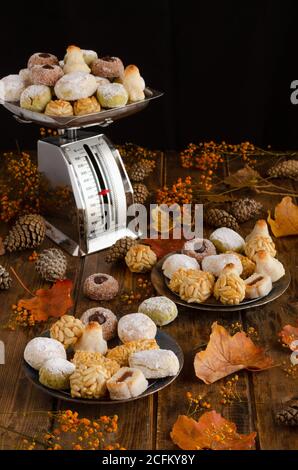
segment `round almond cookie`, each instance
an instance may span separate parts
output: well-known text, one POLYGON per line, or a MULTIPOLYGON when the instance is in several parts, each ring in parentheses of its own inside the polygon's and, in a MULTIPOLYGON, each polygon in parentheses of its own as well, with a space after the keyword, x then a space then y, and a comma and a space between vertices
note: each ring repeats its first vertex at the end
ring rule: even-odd
POLYGON ((146 315, 142 313, 132 313, 124 316, 119 320, 118 325, 118 335, 120 339, 123 343, 147 339, 154 339, 157 332, 157 328, 154 322, 146 315))
POLYGON ((33 66, 30 70, 31 74, 31 80, 32 84, 38 84, 50 86, 54 86, 56 83, 64 74, 60 66, 56 65, 44 64, 46 65, 37 65, 33 66))
POLYGON ((125 106, 128 100, 128 95, 126 90, 122 84, 114 83, 107 84, 102 84, 98 86, 97 91, 97 98, 99 102, 103 108, 115 108, 125 106))
POLYGON ((57 82, 54 89, 56 95, 58 99, 69 101, 75 101, 84 98, 88 98, 94 94, 98 86, 94 76, 85 72, 78 71, 69 73, 61 77, 57 82))
POLYGON ((61 390, 67 390, 70 386, 70 377, 75 370, 75 364, 67 360, 60 358, 52 358, 45 361, 40 369, 39 374, 39 380, 41 384, 52 389, 61 390))
POLYGON ((12 74, 4 77, 0 81, 1 91, 0 95, 0 99, 10 102, 16 102, 20 100, 21 95, 26 87, 26 82, 22 79, 20 75, 12 74))
POLYGON ((175 303, 171 300, 166 297, 161 296, 157 296, 145 300, 141 303, 138 309, 139 312, 143 313, 153 320, 155 324, 159 326, 163 326, 168 324, 174 320, 178 316, 178 311, 175 303))
POLYGON ((107 274, 103 273, 97 273, 90 276, 85 280, 83 290, 85 295, 89 298, 93 300, 109 300, 115 297, 118 293, 119 289, 119 285, 117 280, 113 277, 107 274))
POLYGON ((59 63, 58 58, 54 55, 49 53, 40 52, 36 53, 35 53, 29 58, 28 63, 28 68, 30 68, 36 65, 47 65, 45 64, 54 65, 58 65, 59 63))
POLYGON ((162 266, 163 273, 167 278, 171 279, 174 273, 180 269, 182 268, 187 269, 191 269, 200 270, 200 266, 196 259, 192 257, 188 256, 184 254, 173 254, 168 257, 164 262, 162 266))
POLYGON ((195 238, 191 240, 188 240, 184 245, 182 251, 182 253, 186 255, 195 258, 200 264, 205 256, 215 255, 216 253, 216 249, 212 242, 207 239, 195 238))
POLYGON ((91 65, 91 70, 94 75, 106 78, 115 78, 122 77, 124 72, 124 67, 122 61, 117 57, 113 57, 108 56, 100 58, 93 61, 91 65))
POLYGON ((28 342, 24 351, 24 358, 27 363, 32 367, 37 370, 41 368, 44 362, 52 358, 56 359, 60 358, 66 360, 66 353, 65 349, 62 344, 58 341, 54 339, 45 337, 37 337, 28 342))
POLYGON ((48 86, 42 85, 31 85, 25 89, 22 93, 20 99, 20 106, 25 109, 36 112, 43 112, 47 105, 51 100, 52 97, 51 90, 48 86))
POLYGON ((86 325, 91 322, 97 322, 102 326, 103 337, 107 342, 115 337, 117 333, 117 329, 118 321, 116 315, 110 310, 106 308, 100 307, 97 307, 86 310, 80 318, 83 324, 86 325))

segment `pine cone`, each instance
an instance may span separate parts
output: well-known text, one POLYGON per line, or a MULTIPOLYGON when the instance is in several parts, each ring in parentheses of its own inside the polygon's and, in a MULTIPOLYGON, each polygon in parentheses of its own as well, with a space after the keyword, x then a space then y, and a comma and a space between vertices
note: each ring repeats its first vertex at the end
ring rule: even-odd
POLYGON ((144 168, 146 172, 146 176, 150 174, 154 169, 156 165, 156 162, 152 160, 149 160, 144 158, 140 160, 139 165, 143 167, 144 168))
POLYGON ((11 252, 28 248, 36 248, 43 242, 45 235, 46 228, 44 219, 40 215, 36 214, 30 214, 22 216, 17 220, 15 224, 9 232, 4 242, 6 249, 11 252))
POLYGON ((205 220, 208 225, 212 227, 218 228, 219 227, 225 227, 230 228, 236 231, 240 230, 239 229, 239 226, 235 217, 224 210, 215 208, 216 209, 209 209, 206 214, 205 216, 205 220))
POLYGON ((280 424, 291 426, 297 426, 298 424, 298 399, 293 399, 285 403, 285 405, 281 410, 276 413, 275 418, 277 423, 280 424))
POLYGON ((147 186, 142 183, 133 183, 132 185, 134 193, 134 203, 139 204, 144 204, 149 195, 149 192, 147 186))
POLYGON ((44 250, 39 256, 35 264, 35 268, 38 273, 40 273, 41 277, 46 280, 52 282, 65 279, 65 275, 67 267, 67 260, 65 256, 61 250, 54 248, 44 250))
POLYGON ((289 160, 278 163, 268 170, 268 175, 272 177, 286 177, 294 179, 296 179, 298 175, 298 160, 289 160))
POLYGON ((105 261, 108 263, 111 263, 119 260, 124 259, 129 249, 137 243, 137 241, 130 237, 125 237, 116 241, 116 243, 111 247, 109 249, 106 255, 105 261))
POLYGON ((1 265, 0 266, 0 290, 7 290, 10 288, 12 281, 12 279, 9 274, 7 270, 1 265))
POLYGON ((230 213, 236 218, 237 222, 242 223, 247 221, 257 216, 262 211, 263 205, 255 200, 247 198, 243 198, 231 203, 229 207, 230 213))
POLYGON ((143 181, 146 176, 147 176, 147 172, 145 167, 140 165, 139 163, 134 163, 130 169, 129 171, 129 175, 130 179, 134 182, 139 182, 143 181))

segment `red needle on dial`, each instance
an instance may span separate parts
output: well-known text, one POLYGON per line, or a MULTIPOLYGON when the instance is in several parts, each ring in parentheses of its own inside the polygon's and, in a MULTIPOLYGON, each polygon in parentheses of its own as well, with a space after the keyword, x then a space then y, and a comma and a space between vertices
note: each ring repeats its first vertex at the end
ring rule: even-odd
POLYGON ((109 189, 103 189, 103 190, 98 193, 98 194, 103 196, 107 195, 110 191, 109 189))

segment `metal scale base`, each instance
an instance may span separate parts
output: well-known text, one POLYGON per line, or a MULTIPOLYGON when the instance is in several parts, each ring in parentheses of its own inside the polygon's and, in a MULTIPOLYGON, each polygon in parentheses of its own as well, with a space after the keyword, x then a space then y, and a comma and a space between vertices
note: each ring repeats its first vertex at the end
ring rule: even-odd
POLYGON ((39 170, 42 174, 42 199, 45 203, 44 215, 46 220, 47 236, 73 256, 84 256, 111 246, 120 238, 127 236, 135 238, 139 235, 127 228, 128 219, 127 214, 127 207, 133 203, 133 190, 120 155, 118 151, 104 134, 97 134, 77 129, 67 129, 59 132, 58 137, 49 137, 38 142, 38 164, 39 170))

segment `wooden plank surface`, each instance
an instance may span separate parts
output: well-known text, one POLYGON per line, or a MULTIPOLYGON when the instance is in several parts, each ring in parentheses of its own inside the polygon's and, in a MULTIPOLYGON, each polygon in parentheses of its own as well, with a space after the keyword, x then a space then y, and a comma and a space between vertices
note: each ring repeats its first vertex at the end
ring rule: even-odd
MULTIPOLYGON (((0 339, 5 343, 5 365, 0 365, 0 382, 1 386, 0 407, 0 449, 20 448, 24 437, 34 437, 39 430, 47 430, 50 424, 47 414, 35 413, 39 411, 51 411, 53 407, 53 401, 50 396, 43 394, 30 384, 24 375, 22 368, 23 352, 27 342, 42 331, 42 327, 36 327, 31 330, 19 327, 14 332, 1 328, 0 333, 0 339)), ((20 253, 7 254, 1 258, 1 262, 8 270, 11 265, 32 292, 46 285, 34 269, 34 263, 28 261, 28 256, 32 251, 27 250, 20 253)), ((11 306, 20 299, 29 296, 14 278, 12 287, 9 291, 0 293, 1 303, 1 326, 5 325, 9 319, 11 312, 11 306)), ((79 281, 79 260, 68 255, 68 275, 74 282, 74 292, 76 292, 79 281)), ((46 240, 43 245, 44 249, 53 245, 51 241, 46 240)))
MULTIPOLYGON (((178 307, 179 313, 178 319, 166 327, 166 331, 176 339, 183 349, 185 356, 185 365, 178 379, 169 387, 159 393, 158 402, 157 427, 157 449, 174 449, 175 447, 170 438, 170 431, 179 414, 185 414, 188 406, 186 398, 186 392, 191 392, 194 397, 200 395, 204 396, 214 409, 237 424, 238 432, 247 433, 254 431, 254 424, 251 418, 251 400, 247 373, 244 371, 238 374, 239 378, 237 389, 242 401, 236 402, 229 406, 221 404, 222 397, 220 391, 226 380, 221 380, 211 385, 206 385, 200 380, 195 377, 193 363, 198 345, 206 345, 209 339, 212 323, 217 321, 227 327, 237 322, 241 324, 241 316, 238 312, 230 313, 209 312, 178 307)), ((185 177, 190 174, 195 182, 199 177, 199 170, 181 169, 178 154, 170 151, 166 156, 166 183, 169 187, 179 177, 185 177)), ((204 225, 204 236, 208 237, 212 230, 204 225)), ((226 168, 221 166, 221 177, 226 176, 226 168)))
MULTIPOLYGON (((292 282, 288 292, 267 307, 228 314, 203 312, 180 307, 177 320, 163 329, 177 340, 185 353, 185 365, 179 378, 159 394, 124 405, 115 404, 101 407, 82 406, 74 408, 82 415, 95 418, 103 414, 119 414, 119 434, 116 440, 129 449, 175 449, 169 434, 178 414, 184 414, 187 409, 186 392, 190 391, 195 395, 204 395, 207 401, 219 412, 236 423, 239 432, 246 433, 257 430, 257 449, 298 449, 298 430, 279 426, 274 423, 274 413, 281 403, 295 394, 297 380, 287 376, 281 366, 255 374, 244 371, 240 372, 237 389, 241 399, 229 405, 222 405, 220 391, 226 378, 208 386, 194 376, 193 359, 198 347, 208 342, 212 322, 217 321, 229 329, 233 323, 239 322, 244 328, 252 325, 259 332, 260 342, 280 362, 289 360, 289 351, 282 347, 277 340, 277 333, 285 323, 295 324, 298 312, 297 287, 297 255, 298 237, 278 239, 277 246, 292 274, 292 282)), ((46 411, 69 408, 69 404, 53 400, 29 384, 22 371, 22 357, 26 342, 40 332, 37 327, 32 331, 20 328, 15 331, 0 330, 0 338, 6 345, 6 364, 0 367, 0 387, 2 391, 0 398, 0 449, 20 449, 24 437, 33 436, 41 430, 50 430, 52 424, 48 419, 46 411)), ((79 316, 87 309, 100 303, 86 299, 82 291, 83 281, 90 274, 97 272, 109 272, 119 280, 121 293, 139 290, 138 277, 150 278, 132 274, 120 263, 109 265, 104 262, 105 251, 80 259, 68 256, 68 277, 74 280, 75 315, 79 316)), ((171 184, 180 176, 191 174, 195 178, 198 173, 180 168, 177 154, 172 152, 159 161, 157 168, 147 181, 153 201, 155 190, 165 183, 171 184)), ((13 266, 31 291, 44 285, 28 260, 29 251, 3 256, 0 261, 6 267, 13 266)), ((26 295, 22 287, 14 280, 12 288, 7 292, 1 292, 0 321, 2 325, 9 319, 10 306, 26 295)), ((119 316, 137 310, 139 302, 134 302, 128 305, 122 301, 120 294, 114 301, 100 304, 110 308, 119 316)), ((281 198, 258 194, 253 196, 263 202, 266 208, 272 208, 281 198)), ((253 223, 249 222, 240 228, 244 236, 251 230, 253 223)), ((239 162, 234 160, 227 171, 235 171, 239 162)), ((54 246, 48 239, 41 248, 54 246)), ((8 228, 2 224, 0 228, 3 233, 8 228)))

